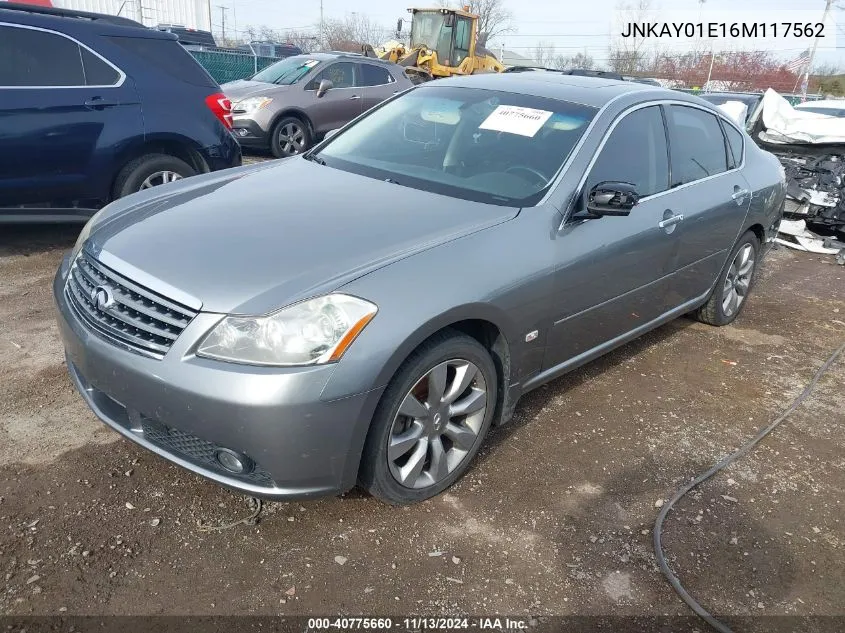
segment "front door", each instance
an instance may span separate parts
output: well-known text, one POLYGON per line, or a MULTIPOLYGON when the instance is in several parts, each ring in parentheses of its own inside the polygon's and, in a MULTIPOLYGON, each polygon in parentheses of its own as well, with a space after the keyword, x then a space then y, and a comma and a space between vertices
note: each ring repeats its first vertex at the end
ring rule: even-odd
POLYGON ((357 83, 355 69, 356 63, 340 61, 330 63, 306 86, 306 90, 312 91, 313 97, 313 102, 306 110, 318 135, 341 127, 351 120, 357 117, 362 111, 362 97, 361 90, 357 83), (327 79, 332 82, 333 87, 321 96, 317 97, 317 89, 322 79, 327 79))
POLYGON ((673 270, 673 256, 677 241, 677 206, 679 197, 669 189, 668 155, 664 124, 660 107, 656 105, 632 110, 622 115, 608 136, 582 187, 582 194, 603 181, 619 181, 633 184, 642 198, 628 216, 567 221, 557 238, 556 298, 554 308, 554 321, 549 337, 544 365, 546 369, 573 362, 602 346, 658 318, 670 309, 669 292, 673 270))

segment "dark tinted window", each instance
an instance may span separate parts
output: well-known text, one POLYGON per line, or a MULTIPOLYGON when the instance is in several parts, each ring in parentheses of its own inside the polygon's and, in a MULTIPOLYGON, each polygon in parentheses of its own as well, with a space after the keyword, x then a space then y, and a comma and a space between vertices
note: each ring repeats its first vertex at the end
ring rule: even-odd
POLYGON ((669 179, 666 137, 660 110, 656 105, 631 112, 625 116, 613 130, 592 169, 587 181, 587 191, 600 182, 607 181, 627 182, 634 185, 641 196, 651 195, 667 189, 669 179))
POLYGON ((91 86, 103 86, 114 85, 119 79, 120 75, 115 69, 100 58, 84 47, 80 47, 85 77, 85 84, 91 86))
POLYGON ((85 84, 79 46, 76 42, 57 34, 29 29, 0 26, 0 86, 80 86, 85 84))
POLYGON ((743 149, 743 135, 732 126, 726 123, 722 123, 729 143, 729 147, 731 151, 732 163, 732 167, 738 166, 742 163, 743 149))
POLYGON ((726 171, 727 166, 725 141, 717 117, 712 114, 696 108, 683 106, 669 106, 667 110, 669 125, 671 149, 672 187, 687 183, 726 171))
POLYGON ((359 69, 360 73, 359 82, 359 86, 376 86, 391 83, 393 80, 389 72, 385 68, 371 64, 359 64, 359 69))
POLYGON ((141 59, 145 66, 152 66, 154 70, 165 72, 178 79, 195 85, 212 88, 217 86, 215 81, 191 55, 177 41, 135 37, 111 37, 111 41, 125 49, 141 59))

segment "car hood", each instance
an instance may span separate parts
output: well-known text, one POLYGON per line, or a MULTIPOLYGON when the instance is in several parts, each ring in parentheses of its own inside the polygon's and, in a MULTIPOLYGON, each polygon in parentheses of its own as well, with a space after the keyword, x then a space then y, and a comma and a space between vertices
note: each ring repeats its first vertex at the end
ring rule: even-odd
POLYGON ((249 80, 238 80, 221 85, 221 89, 228 98, 233 101, 241 100, 248 97, 264 95, 271 92, 279 94, 290 89, 290 85, 280 85, 249 80))
POLYGON ((195 177, 131 196, 109 206, 105 215, 97 219, 84 248, 131 280, 210 312, 246 314, 263 314, 305 298, 329 292, 365 274, 426 249, 509 220, 518 214, 518 209, 456 199, 361 176, 295 157, 250 168, 242 168, 195 177))

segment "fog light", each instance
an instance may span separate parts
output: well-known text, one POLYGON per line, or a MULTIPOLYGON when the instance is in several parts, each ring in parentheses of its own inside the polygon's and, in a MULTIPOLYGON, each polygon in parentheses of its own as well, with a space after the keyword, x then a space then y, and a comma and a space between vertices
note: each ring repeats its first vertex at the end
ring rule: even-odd
POLYGON ((248 135, 248 130, 244 128, 235 128, 235 133, 239 136, 243 137, 248 135))
POLYGON ((244 474, 249 472, 252 466, 250 461, 247 457, 229 449, 221 448, 215 452, 215 458, 222 467, 231 472, 237 474, 244 474))

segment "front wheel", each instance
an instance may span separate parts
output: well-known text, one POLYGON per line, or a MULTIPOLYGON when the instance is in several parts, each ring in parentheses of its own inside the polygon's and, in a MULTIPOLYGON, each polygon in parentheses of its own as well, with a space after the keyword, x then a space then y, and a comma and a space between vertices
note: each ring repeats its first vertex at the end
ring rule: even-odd
POLYGON ((398 505, 419 502, 439 494, 462 476, 479 449, 493 418, 497 396, 497 376, 495 367, 487 350, 474 339, 458 332, 441 335, 425 344, 406 361, 391 381, 377 409, 365 446, 359 482, 372 494, 383 501, 398 505))
POLYGON ((748 231, 740 239, 731 252, 726 266, 718 279, 715 287, 707 301, 696 313, 697 319, 705 323, 716 326, 727 325, 736 319, 744 306, 753 284, 759 257, 760 243, 753 231, 748 231))
POLYGON ((286 117, 273 126, 271 141, 271 151, 276 158, 282 158, 300 154, 308 149, 312 143, 312 137, 308 124, 295 117, 286 117))

